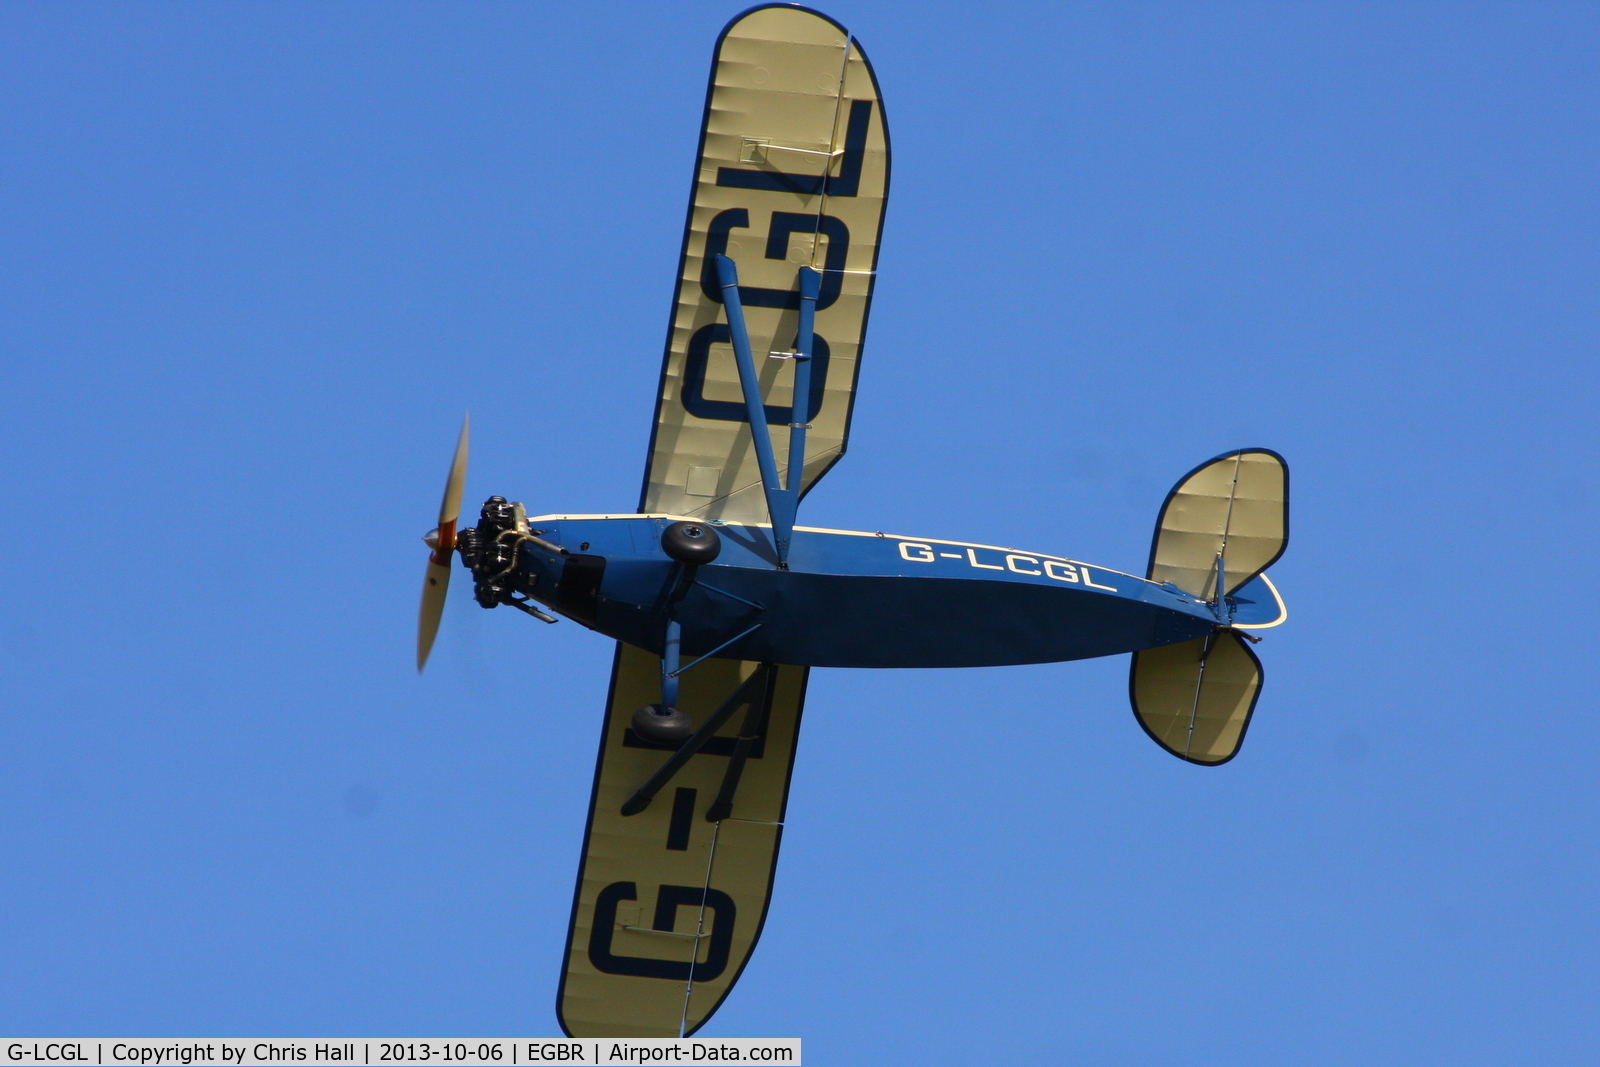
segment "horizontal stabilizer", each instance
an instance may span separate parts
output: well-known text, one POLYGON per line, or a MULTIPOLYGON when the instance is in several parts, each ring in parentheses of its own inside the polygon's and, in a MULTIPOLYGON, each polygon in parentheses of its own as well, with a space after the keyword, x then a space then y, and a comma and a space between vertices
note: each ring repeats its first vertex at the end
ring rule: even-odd
POLYGON ((1282 555, 1288 539, 1288 471, 1282 456, 1261 448, 1228 453, 1197 467, 1177 483, 1161 510, 1152 546, 1148 579, 1168 583, 1207 602, 1216 599, 1218 570, 1223 574, 1223 595, 1231 594, 1261 573, 1282 555))
POLYGON ((1153 740, 1177 757, 1202 765, 1218 765, 1232 758, 1240 747, 1260 691, 1263 675, 1260 662, 1238 634, 1221 628, 1210 636, 1133 653, 1130 677, 1130 697, 1136 717, 1153 740))

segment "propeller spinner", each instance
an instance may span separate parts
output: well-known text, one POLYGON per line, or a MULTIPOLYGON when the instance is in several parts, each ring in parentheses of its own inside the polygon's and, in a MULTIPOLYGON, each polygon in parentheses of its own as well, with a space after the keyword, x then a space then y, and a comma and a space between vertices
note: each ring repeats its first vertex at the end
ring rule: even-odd
POLYGON ((432 551, 428 562, 419 615, 417 651, 417 668, 420 674, 426 664, 440 624, 449 584, 452 560, 457 540, 457 525, 464 486, 468 455, 469 415, 464 420, 452 462, 439 512, 438 526, 422 538, 432 551))

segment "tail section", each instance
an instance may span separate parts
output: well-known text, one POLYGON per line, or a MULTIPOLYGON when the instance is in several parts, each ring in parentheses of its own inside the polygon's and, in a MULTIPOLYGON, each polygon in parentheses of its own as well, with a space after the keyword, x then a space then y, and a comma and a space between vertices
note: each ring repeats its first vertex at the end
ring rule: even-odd
POLYGON ((1148 735, 1168 752, 1191 763, 1216 766, 1233 758, 1241 745, 1260 691, 1264 674, 1259 661, 1237 632, 1220 628, 1210 636, 1134 653, 1130 677, 1130 697, 1136 717, 1148 735))
POLYGON ((1264 674, 1243 630, 1277 625, 1287 615, 1281 600, 1263 572, 1281 557, 1288 540, 1288 469, 1281 455, 1263 448, 1226 453, 1196 468, 1178 482, 1163 505, 1152 546, 1147 576, 1209 603, 1218 623, 1215 631, 1206 637, 1134 653, 1130 673, 1130 699, 1137 719, 1150 737, 1172 754, 1192 763, 1215 766, 1233 758, 1241 745, 1260 691, 1264 674), (1273 608, 1262 602, 1270 591, 1273 608))
POLYGON ((1265 449, 1251 449, 1222 455, 1196 468, 1178 482, 1163 505, 1153 542, 1147 577, 1156 582, 1167 582, 1203 600, 1217 600, 1217 576, 1222 573, 1225 597, 1267 569, 1282 555, 1288 540, 1288 469, 1281 455, 1265 449))

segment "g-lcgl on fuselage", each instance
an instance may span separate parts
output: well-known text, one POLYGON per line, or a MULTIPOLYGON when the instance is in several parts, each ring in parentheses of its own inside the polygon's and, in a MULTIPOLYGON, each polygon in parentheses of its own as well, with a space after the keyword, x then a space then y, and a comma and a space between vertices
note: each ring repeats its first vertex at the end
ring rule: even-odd
MULTIPOLYGON (((769 526, 709 523, 721 538, 721 552, 713 563, 698 567, 672 611, 682 622, 682 653, 809 666, 900 668, 1009 665, 1073 660, 1137 651, 1206 636, 1218 623, 1211 605, 1174 587, 1064 557, 973 543, 796 526, 786 570, 777 569, 769 526)), ((533 599, 609 637, 662 655, 669 604, 686 575, 660 548, 661 532, 679 516, 546 515, 527 520, 544 540, 567 551, 565 556, 527 544, 518 557, 518 588, 533 599)), ((1230 596, 1235 627, 1272 625, 1283 609, 1268 581, 1262 576, 1230 596)))

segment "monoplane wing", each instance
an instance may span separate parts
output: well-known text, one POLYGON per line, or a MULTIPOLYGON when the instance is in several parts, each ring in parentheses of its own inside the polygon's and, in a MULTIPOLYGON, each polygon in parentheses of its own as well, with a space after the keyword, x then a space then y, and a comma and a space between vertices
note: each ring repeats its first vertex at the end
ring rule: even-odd
POLYGON ((726 27, 716 46, 649 454, 639 511, 739 522, 766 522, 767 509, 712 256, 734 259, 775 451, 785 457, 793 414, 793 358, 799 312, 798 269, 807 265, 820 272, 802 493, 826 472, 845 450, 888 190, 889 146, 877 85, 867 57, 842 26, 817 12, 795 6, 763 6, 742 14, 726 27))
POLYGON ((691 1034, 714 1012, 737 979, 754 948, 765 920, 779 846, 808 669, 711 659, 682 674, 678 705, 699 725, 726 707, 726 723, 663 785, 645 809, 626 816, 621 811, 673 756, 673 748, 642 740, 629 727, 633 710, 660 699, 660 659, 646 652, 618 644, 558 999, 557 1014, 567 1035, 579 1037, 667 1037, 691 1034))

